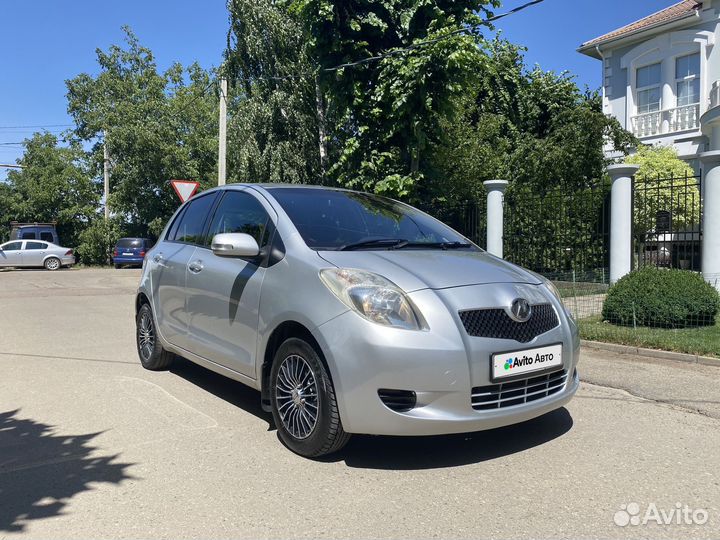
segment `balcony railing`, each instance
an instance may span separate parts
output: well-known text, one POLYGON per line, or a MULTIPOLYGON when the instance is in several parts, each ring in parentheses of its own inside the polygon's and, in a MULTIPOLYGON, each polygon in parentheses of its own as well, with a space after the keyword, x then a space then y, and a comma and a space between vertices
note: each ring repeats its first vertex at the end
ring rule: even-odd
POLYGON ((712 86, 710 93, 710 109, 715 107, 720 106, 720 81, 715 81, 712 86))
POLYGON ((631 119, 632 123, 633 132, 636 136, 641 138, 682 131, 699 129, 700 107, 699 103, 665 110, 647 113, 636 116, 631 119))

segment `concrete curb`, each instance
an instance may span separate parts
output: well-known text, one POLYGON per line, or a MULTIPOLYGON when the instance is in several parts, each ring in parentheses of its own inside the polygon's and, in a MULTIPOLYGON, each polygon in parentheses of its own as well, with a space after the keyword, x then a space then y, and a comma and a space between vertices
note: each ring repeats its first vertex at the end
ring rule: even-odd
POLYGON ((597 350, 601 350, 624 354, 639 356, 645 358, 669 360, 678 362, 689 363, 695 363, 720 368, 720 359, 716 358, 690 354, 659 350, 609 343, 584 340, 581 340, 581 346, 597 350))

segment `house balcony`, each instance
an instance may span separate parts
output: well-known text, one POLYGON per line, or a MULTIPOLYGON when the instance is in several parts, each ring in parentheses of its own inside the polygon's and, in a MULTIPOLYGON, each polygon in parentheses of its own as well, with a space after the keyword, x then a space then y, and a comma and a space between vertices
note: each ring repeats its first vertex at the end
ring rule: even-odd
POLYGON ((720 106, 720 81, 715 81, 712 86, 710 93, 710 102, 709 109, 720 106))
POLYGON ((665 134, 699 129, 700 125, 700 103, 676 108, 642 114, 631 118, 633 133, 639 138, 651 137, 665 134))

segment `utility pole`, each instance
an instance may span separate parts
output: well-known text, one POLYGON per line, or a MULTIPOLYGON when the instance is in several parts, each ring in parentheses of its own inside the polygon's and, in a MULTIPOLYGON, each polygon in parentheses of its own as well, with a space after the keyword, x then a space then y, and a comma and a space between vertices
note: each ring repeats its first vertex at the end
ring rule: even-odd
POLYGON ((110 177, 109 170, 109 154, 107 144, 107 140, 106 133, 107 132, 103 131, 103 141, 104 163, 103 169, 104 177, 104 191, 105 205, 104 212, 105 220, 108 220, 110 216, 110 211, 108 202, 109 194, 109 181, 110 177))
POLYGON ((227 92, 228 86, 227 79, 223 76, 220 80, 220 93, 219 116, 219 140, 218 163, 218 185, 226 185, 226 155, 227 133, 226 127, 227 123, 227 92))

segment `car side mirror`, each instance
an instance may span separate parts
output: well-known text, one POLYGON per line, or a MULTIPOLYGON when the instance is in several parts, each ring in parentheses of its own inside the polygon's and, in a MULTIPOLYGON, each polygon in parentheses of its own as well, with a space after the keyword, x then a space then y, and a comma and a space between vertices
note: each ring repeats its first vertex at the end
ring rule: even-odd
POLYGON ((260 249, 255 238, 248 234, 242 233, 222 233, 214 236, 211 243, 211 249, 215 255, 223 257, 251 258, 259 256, 260 249))

